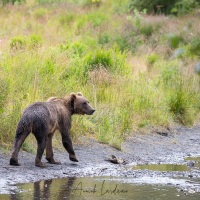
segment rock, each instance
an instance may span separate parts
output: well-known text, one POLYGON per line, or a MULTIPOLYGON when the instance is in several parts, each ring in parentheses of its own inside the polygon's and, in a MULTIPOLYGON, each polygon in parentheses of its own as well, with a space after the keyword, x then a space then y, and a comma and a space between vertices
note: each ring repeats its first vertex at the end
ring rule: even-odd
POLYGON ((126 164, 126 162, 123 158, 119 158, 113 155, 112 154, 111 158, 106 158, 105 161, 108 161, 115 164, 126 164))
POLYGON ((193 161, 189 161, 187 164, 188 167, 194 167, 194 163, 195 164, 193 161))
POLYGON ((200 74, 200 62, 197 62, 194 66, 195 71, 199 76, 200 74))

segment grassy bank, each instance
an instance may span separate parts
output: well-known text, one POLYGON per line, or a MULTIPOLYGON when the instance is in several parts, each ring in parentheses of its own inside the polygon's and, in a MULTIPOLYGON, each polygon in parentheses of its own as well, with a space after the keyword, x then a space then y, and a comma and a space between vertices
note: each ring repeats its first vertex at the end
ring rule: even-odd
MULTIPOLYGON (((72 92, 81 91, 96 109, 95 115, 91 117, 73 116, 72 136, 75 142, 81 135, 86 135, 119 148, 125 137, 135 130, 158 126, 166 127, 176 124, 191 125, 198 121, 200 106, 200 77, 194 73, 194 64, 199 61, 200 53, 200 42, 199 37, 200 31, 199 18, 200 12, 197 10, 186 16, 174 17, 159 15, 155 16, 142 14, 137 11, 129 13, 128 6, 128 1, 105 1, 101 3, 89 1, 67 1, 59 3, 40 4, 29 0, 21 5, 7 5, 0 8, 0 93, 0 144, 9 148, 13 141, 16 126, 23 110, 28 105, 36 101, 44 101, 51 96, 57 96, 62 97, 72 92)), ((26 143, 24 148, 29 149, 32 145, 30 138, 26 143)))

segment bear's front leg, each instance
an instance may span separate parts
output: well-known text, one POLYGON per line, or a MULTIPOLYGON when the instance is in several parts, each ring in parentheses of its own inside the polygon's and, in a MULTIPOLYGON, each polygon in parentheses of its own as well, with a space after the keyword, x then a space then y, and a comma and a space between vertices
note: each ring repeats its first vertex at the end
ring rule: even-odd
POLYGON ((61 133, 62 137, 62 142, 64 147, 67 151, 69 154, 69 158, 71 161, 78 162, 78 158, 77 160, 72 144, 72 141, 70 137, 70 132, 68 131, 63 131, 62 129, 61 133))
POLYGON ((74 153, 74 156, 72 153, 70 156, 69 154, 69 159, 74 162, 79 162, 74 153))

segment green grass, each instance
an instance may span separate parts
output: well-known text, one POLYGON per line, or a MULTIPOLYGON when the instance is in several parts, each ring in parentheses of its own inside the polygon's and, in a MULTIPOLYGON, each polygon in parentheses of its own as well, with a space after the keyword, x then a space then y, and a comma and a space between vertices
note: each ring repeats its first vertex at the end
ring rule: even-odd
MULTIPOLYGON (((33 1, 17 5, 0 7, 1 20, 0 37, 0 118, 1 123, 0 130, 0 142, 3 146, 10 147, 14 140, 15 130, 23 110, 30 104, 36 101, 44 101, 52 96, 62 97, 69 93, 81 91, 96 109, 94 116, 73 116, 72 129, 72 137, 75 142, 84 135, 94 138, 100 142, 107 143, 119 149, 121 144, 128 135, 138 129, 142 130, 157 126, 170 126, 176 124, 191 125, 197 121, 200 108, 200 98, 199 77, 194 73, 193 64, 199 60, 199 42, 198 38, 199 32, 195 28, 199 22, 197 16, 193 15, 174 19, 163 16, 150 16, 137 12, 132 14, 128 12, 128 1, 121 2, 113 0, 100 2, 67 0, 61 3, 57 1, 52 4, 41 0, 39 4, 33 1), (186 52, 177 58, 173 58, 174 51, 181 47, 186 52), (189 19, 193 20, 194 26, 185 31, 189 19), (142 61, 143 65, 148 67, 144 71, 141 65, 137 66, 137 60, 142 61)), ((35 143, 33 139, 28 139, 23 148, 28 151, 33 151, 35 143)), ((55 143, 60 146, 60 138, 56 137, 55 143)))

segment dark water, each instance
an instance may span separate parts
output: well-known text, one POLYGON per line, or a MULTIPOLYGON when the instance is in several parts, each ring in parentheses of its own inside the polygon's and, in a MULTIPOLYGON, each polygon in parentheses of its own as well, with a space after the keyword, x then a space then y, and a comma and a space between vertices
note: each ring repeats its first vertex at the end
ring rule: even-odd
POLYGON ((97 200, 101 199, 104 200, 108 199, 123 200, 187 200, 185 199, 194 200, 200 200, 200 193, 187 192, 181 191, 171 186, 151 185, 144 184, 126 183, 123 182, 123 178, 101 177, 90 177, 78 178, 72 177, 70 178, 65 178, 52 180, 48 180, 32 183, 25 184, 21 184, 17 185, 17 190, 9 191, 13 194, 5 195, 0 195, 0 199, 5 200, 27 200, 31 199, 35 200, 40 199, 45 200, 52 199, 56 199, 60 200, 64 199, 75 200, 80 200, 84 199, 91 200, 97 200))

